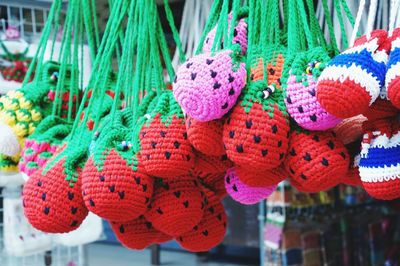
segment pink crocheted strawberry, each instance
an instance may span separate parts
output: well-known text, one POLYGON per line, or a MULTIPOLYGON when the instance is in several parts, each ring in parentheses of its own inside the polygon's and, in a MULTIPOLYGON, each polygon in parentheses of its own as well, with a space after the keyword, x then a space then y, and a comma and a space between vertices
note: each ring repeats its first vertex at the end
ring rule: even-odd
POLYGON ((268 77, 267 83, 263 81, 263 61, 260 56, 254 55, 255 61, 252 69, 251 76, 252 82, 248 85, 243 93, 239 102, 233 109, 224 126, 223 139, 228 157, 232 161, 237 165, 257 169, 258 171, 272 169, 277 167, 283 162, 288 146, 289 125, 288 116, 280 87, 280 78, 282 74, 283 65, 284 61, 283 56, 284 50, 276 48, 270 51, 267 67, 268 77))
POLYGON ((235 104, 246 82, 246 71, 244 63, 238 62, 237 55, 233 50, 222 50, 215 53, 206 53, 195 56, 179 67, 173 87, 174 96, 182 108, 188 115, 197 120, 204 122, 222 118, 235 104))
POLYGON ((153 224, 156 229, 168 235, 174 236, 178 236, 190 231, 193 227, 199 223, 203 215, 205 204, 205 196, 197 181, 191 177, 185 176, 169 180, 157 182, 153 198, 148 206, 149 210, 145 215, 146 219, 153 224))
MULTIPOLYGON (((237 23, 237 25, 235 21, 235 24, 232 43, 235 44, 239 44, 241 48, 241 52, 243 55, 246 54, 248 45, 247 34, 247 24, 245 20, 246 19, 241 18, 237 23)), ((213 44, 217 30, 217 26, 216 26, 208 33, 204 42, 203 47, 203 52, 211 52, 212 50, 213 44)), ((228 32, 230 31, 232 16, 232 14, 228 14, 228 32)))
POLYGON ((210 193, 208 193, 208 203, 205 209, 204 214, 200 222, 192 228, 192 230, 185 233, 176 238, 179 244, 185 249, 189 251, 196 252, 207 251, 211 249, 221 243, 225 235, 227 226, 227 216, 224 208, 220 201, 216 196, 210 197, 210 193))
POLYGON ((110 222, 111 227, 117 238, 121 243, 123 245, 128 248, 140 250, 144 249, 152 244, 158 244, 166 242, 173 238, 155 229, 150 222, 146 221, 145 216, 141 216, 136 219, 126 222, 110 222))
POLYGON ((141 130, 140 137, 140 153, 143 159, 143 164, 148 174, 159 177, 168 178, 176 177, 188 174, 194 163, 194 158, 193 149, 188 139, 181 109, 174 99, 170 91, 166 91, 159 96, 157 105, 150 115, 148 115, 148 119, 141 130))
POLYGON ((296 121, 299 126, 309 130, 325 130, 333 127, 338 124, 341 120, 327 112, 320 104, 317 100, 316 91, 317 79, 327 63, 330 59, 322 47, 317 47, 305 52, 297 53, 290 58, 287 62, 288 66, 285 70, 283 84, 286 97, 285 98, 285 103, 288 109, 288 112, 292 118, 296 121))

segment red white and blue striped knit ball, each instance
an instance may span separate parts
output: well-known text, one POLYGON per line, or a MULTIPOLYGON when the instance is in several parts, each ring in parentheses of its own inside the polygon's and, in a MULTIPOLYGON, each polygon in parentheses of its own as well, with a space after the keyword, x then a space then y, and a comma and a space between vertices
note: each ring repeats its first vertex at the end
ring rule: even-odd
POLYGON ((379 96, 385 81, 386 65, 388 58, 387 39, 387 32, 383 30, 376 30, 371 33, 370 39, 365 35, 357 39, 353 47, 348 49, 331 60, 318 79, 317 90, 317 98, 320 103, 327 111, 335 116, 342 118, 348 118, 363 113, 379 96))
POLYGON ((389 59, 387 67, 386 78, 386 85, 388 92, 388 97, 392 104, 398 108, 400 108, 400 27, 394 30, 392 37, 391 50, 389 59))
POLYGON ((400 197, 400 131, 391 137, 386 134, 382 134, 381 132, 375 132, 372 134, 379 135, 369 142, 368 134, 364 134, 364 140, 362 146, 361 157, 359 163, 359 169, 362 183, 365 190, 374 198, 385 200, 391 200, 400 197))

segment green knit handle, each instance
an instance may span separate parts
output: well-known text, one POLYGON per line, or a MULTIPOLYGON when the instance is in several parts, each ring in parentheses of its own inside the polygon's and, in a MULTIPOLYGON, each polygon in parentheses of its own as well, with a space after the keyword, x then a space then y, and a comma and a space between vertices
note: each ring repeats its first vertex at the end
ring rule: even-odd
POLYGON ((216 24, 218 20, 220 11, 222 6, 222 0, 215 0, 211 8, 208 19, 207 20, 197 48, 195 54, 197 55, 201 53, 203 48, 204 43, 207 35, 212 29, 216 24))

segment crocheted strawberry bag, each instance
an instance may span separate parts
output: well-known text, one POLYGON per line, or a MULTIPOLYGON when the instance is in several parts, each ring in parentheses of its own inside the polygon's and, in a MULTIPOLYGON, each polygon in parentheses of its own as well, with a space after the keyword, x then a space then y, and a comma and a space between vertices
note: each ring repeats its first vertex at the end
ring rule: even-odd
MULTIPOLYGON (((208 21, 197 51, 197 55, 187 61, 179 67, 173 86, 174 95, 179 104, 187 115, 197 120, 204 122, 222 118, 233 107, 245 84, 246 80, 246 72, 244 63, 241 63, 241 49, 240 45, 236 43, 232 43, 234 31, 233 27, 231 27, 228 35, 228 18, 229 0, 220 0, 213 3, 213 8, 208 21), (212 51, 200 54, 205 36, 217 21, 218 16, 219 18, 212 51), (222 47, 225 49, 219 50, 223 38, 224 41, 222 47)), ((232 21, 236 21, 240 2, 236 1, 232 8, 232 21)))
POLYGON ((140 144, 141 148, 140 153, 143 159, 143 164, 148 174, 151 175, 166 178, 172 178, 188 174, 194 163, 194 156, 192 148, 188 139, 182 111, 170 91, 164 91, 158 98, 157 106, 154 109, 147 117, 148 118, 141 130, 140 137, 140 144))
POLYGON ((26 139, 24 147, 21 153, 21 157, 18 166, 20 171, 24 173, 28 176, 32 175, 35 171, 44 166, 44 165, 55 153, 57 149, 68 135, 73 126, 57 116, 52 116, 45 117, 38 126, 33 134, 26 139))
POLYGON ((291 184, 300 191, 305 192, 318 192, 326 190, 339 184, 348 171, 350 157, 347 150, 341 141, 336 138, 334 133, 330 132, 308 132, 301 130, 295 130, 291 133, 290 140, 289 151, 284 163, 285 169, 289 175, 291 184))

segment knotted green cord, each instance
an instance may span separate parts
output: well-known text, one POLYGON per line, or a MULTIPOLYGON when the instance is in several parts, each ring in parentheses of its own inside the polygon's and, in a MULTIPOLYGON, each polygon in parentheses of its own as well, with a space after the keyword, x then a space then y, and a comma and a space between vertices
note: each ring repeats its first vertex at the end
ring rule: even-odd
MULTIPOLYGON (((95 91, 100 90, 99 87, 92 86, 98 84, 100 80, 100 76, 106 71, 106 77, 108 78, 110 74, 109 71, 110 67, 106 64, 108 63, 112 53, 112 49, 118 36, 115 36, 118 32, 120 24, 126 11, 127 6, 126 1, 116 1, 116 4, 112 7, 110 16, 109 21, 106 26, 105 32, 103 37, 94 63, 92 69, 92 74, 89 81, 88 88, 84 92, 81 103, 78 110, 77 117, 74 122, 70 135, 70 139, 74 138, 80 121, 79 117, 85 107, 85 103, 88 98, 89 89, 92 88, 92 97, 94 97, 95 91)), ((90 111, 92 107, 93 100, 91 100, 88 107, 86 112, 82 120, 82 124, 86 123, 89 116, 90 111)), ((104 90, 106 88, 100 88, 104 90)))
POLYGON ((341 35, 341 41, 344 47, 346 47, 348 46, 348 42, 346 34, 344 22, 341 8, 339 0, 334 0, 334 7, 336 11, 340 27, 341 35))
POLYGON ((323 8, 324 13, 326 22, 327 22, 329 33, 330 39, 330 43, 332 47, 335 54, 339 53, 339 50, 337 46, 337 41, 335 35, 333 26, 333 22, 331 18, 331 14, 330 14, 327 2, 327 0, 322 0, 323 8))
MULTIPOLYGON (((61 9, 61 4, 62 0, 55 0, 52 5, 48 14, 48 18, 46 23, 43 29, 41 37, 39 42, 38 47, 30 65, 24 79, 22 83, 23 88, 29 81, 35 67, 37 64, 36 71, 37 73, 41 73, 42 64, 45 51, 45 46, 50 34, 51 29, 56 15, 61 9)), ((38 83, 39 75, 35 75, 34 82, 38 83)))
POLYGON ((179 59, 180 63, 186 61, 186 57, 182 46, 182 42, 181 42, 179 33, 176 27, 171 9, 169 5, 169 1, 168 0, 164 0, 164 8, 166 15, 167 20, 171 29, 175 43, 179 52, 179 59))
MULTIPOLYGON (((227 45, 228 24, 229 0, 223 0, 221 11, 218 22, 214 40, 211 51, 214 52, 220 49, 221 47, 222 41, 223 43, 222 48, 230 47, 228 43, 227 45)), ((231 25, 232 23, 234 23, 232 20, 231 25)))
MULTIPOLYGON (((121 100, 119 96, 122 90, 125 86, 129 86, 133 83, 131 79, 133 71, 130 67, 133 63, 134 58, 133 53, 133 46, 136 39, 132 39, 135 25, 134 17, 135 19, 136 1, 131 1, 130 7, 128 13, 128 19, 126 29, 126 34, 124 42, 122 48, 122 57, 120 63, 121 68, 118 76, 112 108, 110 114, 111 112, 112 121, 114 121, 115 115, 119 108, 121 100)), ((114 122, 112 122, 114 127, 114 122)))
POLYGON ((218 16, 221 8, 222 6, 222 0, 215 0, 211 8, 209 15, 209 17, 206 22, 204 30, 202 34, 197 48, 195 54, 197 55, 202 52, 203 46, 205 40, 207 35, 216 24, 218 20, 218 16))

